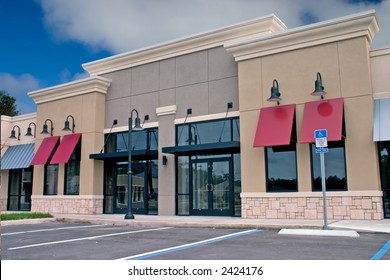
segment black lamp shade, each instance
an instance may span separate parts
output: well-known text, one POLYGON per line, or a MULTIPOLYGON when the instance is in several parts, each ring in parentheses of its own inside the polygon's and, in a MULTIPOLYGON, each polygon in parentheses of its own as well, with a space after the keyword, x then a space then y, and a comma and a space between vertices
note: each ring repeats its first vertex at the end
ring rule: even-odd
POLYGON ((70 127, 69 126, 69 122, 67 119, 65 122, 64 128, 61 130, 66 131, 71 131, 70 127))
POLYGON ((47 124, 44 124, 43 127, 41 134, 49 134, 48 129, 48 128, 47 124))
POLYGON ((267 101, 274 102, 279 102, 281 100, 280 95, 281 95, 279 91, 279 88, 277 80, 274 80, 273 83, 273 85, 271 89, 271 94, 270 98, 267 99, 267 101))
POLYGON ((28 127, 27 130, 27 134, 26 132, 25 136, 33 136, 32 133, 31 127, 28 127))
POLYGON ((137 117, 135 119, 135 124, 133 128, 132 129, 136 131, 139 130, 143 130, 143 127, 142 129, 140 119, 141 118, 137 117))
POLYGON ((13 139, 17 139, 15 133, 16 135, 15 130, 12 130, 11 133, 10 137, 8 138, 13 139))
POLYGON ((321 96, 322 99, 323 97, 326 93, 324 90, 324 86, 322 84, 322 78, 320 73, 317 73, 317 78, 315 82, 315 90, 310 94, 313 96, 321 96))

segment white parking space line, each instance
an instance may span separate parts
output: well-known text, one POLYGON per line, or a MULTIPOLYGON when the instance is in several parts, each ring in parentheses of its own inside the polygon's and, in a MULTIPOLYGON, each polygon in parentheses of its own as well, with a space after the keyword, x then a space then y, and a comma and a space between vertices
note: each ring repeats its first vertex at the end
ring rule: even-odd
POLYGON ((63 243, 67 243, 85 240, 92 240, 100 238, 108 237, 113 236, 124 235, 129 234, 133 234, 145 232, 158 231, 163 230, 170 229, 173 227, 165 227, 161 228, 157 228, 141 230, 124 232, 108 234, 95 236, 86 237, 73 239, 63 240, 50 242, 34 244, 16 247, 10 248, 7 250, 16 250, 35 247, 51 245, 63 243))
POLYGON ((231 234, 221 236, 209 239, 196 242, 177 246, 163 249, 144 253, 126 257, 125 258, 121 258, 118 260, 138 260, 145 259, 159 255, 166 254, 195 247, 201 246, 224 240, 233 238, 258 232, 260 232, 263 230, 255 229, 251 229, 253 230, 248 230, 231 234))
POLYGON ((87 225, 85 226, 77 226, 65 227, 46 229, 35 230, 25 231, 16 232, 8 233, 4 233, 0 235, 2 236, 17 235, 19 234, 32 233, 49 231, 66 230, 70 229, 85 228, 97 227, 106 226, 104 225, 87 225))

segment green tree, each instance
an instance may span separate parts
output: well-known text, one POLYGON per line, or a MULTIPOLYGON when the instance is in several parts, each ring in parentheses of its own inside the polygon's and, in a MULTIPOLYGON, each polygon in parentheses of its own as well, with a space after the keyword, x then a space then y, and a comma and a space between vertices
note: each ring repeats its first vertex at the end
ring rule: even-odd
POLYGON ((16 108, 16 99, 7 94, 5 91, 0 91, 0 115, 15 116, 19 114, 19 112, 16 108))

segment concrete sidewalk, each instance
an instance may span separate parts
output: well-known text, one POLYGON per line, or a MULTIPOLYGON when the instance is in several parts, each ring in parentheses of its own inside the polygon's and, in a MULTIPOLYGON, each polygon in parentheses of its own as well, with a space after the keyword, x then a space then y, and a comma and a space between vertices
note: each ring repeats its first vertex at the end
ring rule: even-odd
MULTIPOLYGON (((187 216, 163 216, 141 215, 135 215, 135 219, 131 220, 124 219, 124 214, 102 214, 94 215, 72 214, 53 214, 55 218, 45 219, 10 221, 1 221, 2 226, 13 224, 57 221, 62 222, 93 223, 116 225, 132 225, 144 227, 156 226, 161 227, 169 226, 172 227, 196 227, 219 228, 231 228, 250 229, 254 228, 267 229, 280 229, 284 228, 295 229, 323 229, 323 220, 305 220, 301 219, 297 220, 287 219, 245 219, 238 217, 221 217, 187 216)), ((346 230, 354 230, 358 232, 373 232, 390 233, 390 218, 383 220, 358 220, 328 221, 329 229, 346 230)))

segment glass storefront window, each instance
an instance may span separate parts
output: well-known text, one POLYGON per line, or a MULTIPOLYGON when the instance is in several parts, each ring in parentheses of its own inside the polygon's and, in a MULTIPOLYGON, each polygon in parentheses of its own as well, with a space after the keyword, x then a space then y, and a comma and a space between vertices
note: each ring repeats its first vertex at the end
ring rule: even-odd
POLYGON ((390 218, 390 141, 384 141, 379 143, 379 154, 380 166, 381 184, 383 192, 384 213, 384 217, 386 218, 390 218))
POLYGON ((193 145, 214 143, 223 142, 239 141, 239 118, 230 118, 228 119, 224 119, 209 121, 193 123, 189 123, 183 124, 177 126, 177 145, 180 146, 193 145))
MULTIPOLYGON (((328 153, 324 154, 325 162, 326 188, 327 191, 347 191, 346 163, 345 158, 345 144, 344 140, 340 141, 328 142, 328 153)), ((321 191, 322 189, 321 177, 320 162, 320 154, 315 152, 315 144, 311 144, 311 152, 312 174, 312 187, 313 191, 321 191)))
MULTIPOLYGON (((158 150, 158 128, 150 128, 140 131, 132 131, 132 140, 133 150, 158 150)), ((105 148, 107 153, 119 152, 128 151, 128 132, 127 131, 123 132, 113 133, 105 136, 107 141, 105 148)))
POLYGON ((189 157, 185 156, 181 157, 178 157, 178 162, 177 167, 178 165, 177 173, 178 171, 177 182, 178 189, 177 192, 178 195, 177 200, 177 205, 178 209, 177 211, 178 215, 189 215, 189 157))
POLYGON ((79 195, 79 191, 80 169, 80 158, 81 156, 80 141, 79 141, 74 150, 69 161, 65 165, 65 179, 64 194, 67 195, 79 195))
POLYGON ((265 147, 266 157, 267 192, 294 192, 298 190, 297 181, 297 173, 296 150, 296 143, 292 142, 289 146, 265 147))
POLYGON ((240 154, 234 154, 233 157, 234 183, 234 212, 235 216, 241 216, 241 196, 240 198, 241 190, 241 165, 240 154))
POLYGON ((46 164, 45 167, 45 171, 44 190, 44 195, 57 195, 57 191, 58 173, 58 164, 46 164))

